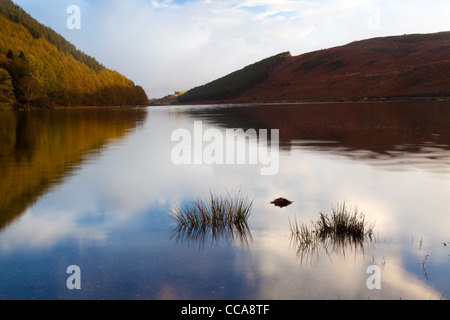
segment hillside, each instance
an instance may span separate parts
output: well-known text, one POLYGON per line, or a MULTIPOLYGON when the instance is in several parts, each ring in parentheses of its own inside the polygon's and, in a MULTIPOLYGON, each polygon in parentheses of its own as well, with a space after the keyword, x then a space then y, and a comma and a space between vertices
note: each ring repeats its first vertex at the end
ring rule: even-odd
POLYGON ((0 110, 23 107, 73 106, 80 105, 102 106, 107 105, 138 105, 147 103, 147 96, 144 90, 119 73, 108 69, 91 57, 78 50, 61 36, 49 28, 39 23, 18 6, 10 0, 0 0, 0 110))
MULTIPOLYGON (((270 102, 336 101, 342 101, 441 98, 450 98, 450 31, 431 34, 418 34, 377 38, 354 42, 343 46, 317 51, 296 56, 286 56, 272 69, 264 80, 231 99, 207 99, 201 98, 193 101, 198 103, 215 102, 233 102, 237 103, 270 102)), ((202 87, 205 92, 211 87, 211 83, 202 87)), ((183 95, 178 102, 183 102, 183 95)))
POLYGON ((202 101, 207 101, 233 99, 238 97, 242 94, 263 82, 266 81, 272 71, 287 58, 290 57, 290 53, 286 52, 267 58, 221 78, 199 87, 194 88, 179 96, 178 97, 178 102, 183 103, 202 101))

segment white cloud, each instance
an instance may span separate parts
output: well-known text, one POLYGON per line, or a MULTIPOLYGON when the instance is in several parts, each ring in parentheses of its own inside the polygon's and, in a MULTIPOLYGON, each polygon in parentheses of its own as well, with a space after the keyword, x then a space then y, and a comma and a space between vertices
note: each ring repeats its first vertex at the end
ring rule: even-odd
POLYGON ((172 0, 162 0, 158 1, 156 0, 152 0, 151 3, 152 7, 155 8, 164 8, 177 7, 173 2, 172 0))

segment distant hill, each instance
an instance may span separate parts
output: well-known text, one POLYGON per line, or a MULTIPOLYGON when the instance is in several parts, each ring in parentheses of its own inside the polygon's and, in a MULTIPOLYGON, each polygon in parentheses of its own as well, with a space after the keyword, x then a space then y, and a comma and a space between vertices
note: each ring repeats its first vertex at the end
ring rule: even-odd
MULTIPOLYGON (((196 94, 194 100, 189 97, 188 101, 197 103, 224 102, 248 103, 257 102, 292 102, 315 101, 344 101, 410 99, 450 98, 450 31, 431 34, 417 34, 377 38, 354 42, 343 46, 321 50, 296 56, 283 55, 264 77, 264 80, 247 87, 236 96, 207 95, 219 81, 223 87, 232 86, 232 81, 227 82, 223 79, 231 79, 233 74, 187 92, 178 98, 179 103, 185 103, 185 96, 196 94)), ((240 71, 239 78, 246 78, 246 67, 240 71)))
POLYGON ((174 94, 170 94, 165 96, 161 98, 154 98, 149 100, 148 104, 153 106, 160 105, 174 105, 178 103, 178 97, 183 94, 187 92, 186 91, 182 92, 183 91, 175 91, 174 94))
POLYGON ((93 58, 78 50, 60 35, 51 29, 41 24, 10 0, 0 0, 0 110, 29 106, 35 107, 87 105, 96 106, 119 105, 142 105, 147 104, 147 96, 144 90, 119 73, 108 69, 93 58))
POLYGON ((291 56, 289 52, 285 52, 265 59, 234 72, 226 76, 199 87, 194 88, 179 96, 178 97, 178 102, 183 103, 232 99, 237 98, 237 97, 261 83, 267 80, 273 70, 287 58, 291 56))

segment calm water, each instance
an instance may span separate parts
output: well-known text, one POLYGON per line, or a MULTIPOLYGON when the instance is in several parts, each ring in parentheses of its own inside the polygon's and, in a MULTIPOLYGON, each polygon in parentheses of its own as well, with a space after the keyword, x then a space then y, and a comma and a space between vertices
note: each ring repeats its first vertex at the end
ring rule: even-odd
POLYGON ((410 102, 403 103, 325 104, 245 106, 207 106, 159 107, 144 109, 57 110, 25 113, 1 112, 0 120, 0 299, 435 299, 448 298, 450 285, 450 102, 410 102), (256 129, 279 129, 279 169, 276 175, 261 175, 261 164, 174 165, 171 151, 178 143, 171 140, 173 131, 183 128, 194 135, 194 121, 201 121, 203 130, 216 129, 223 133, 229 128, 256 129), (244 197, 254 200, 247 233, 236 236, 222 234, 213 239, 206 233, 195 238, 173 232, 174 222, 168 214, 177 205, 184 206, 197 199, 208 199, 210 193, 218 195, 236 194, 240 191, 244 197), (313 250, 301 251, 291 240, 290 221, 308 224, 317 219, 320 212, 329 213, 334 204, 344 203, 363 212, 367 221, 375 224, 376 241, 368 242, 362 246, 321 244, 313 250), (71 275, 65 271, 72 265, 79 265, 81 289, 68 289, 66 281, 71 275), (378 266, 381 289, 368 288, 369 266, 378 266), (269 203, 280 195, 294 202, 281 209, 269 203))

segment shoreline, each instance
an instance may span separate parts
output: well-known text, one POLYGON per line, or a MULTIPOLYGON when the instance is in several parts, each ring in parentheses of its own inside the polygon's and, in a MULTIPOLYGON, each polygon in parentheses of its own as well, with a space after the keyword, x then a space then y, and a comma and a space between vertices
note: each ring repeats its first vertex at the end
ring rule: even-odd
POLYGON ((277 100, 259 101, 233 100, 227 100, 205 101, 200 102, 198 101, 194 101, 187 103, 150 104, 146 107, 167 106, 199 105, 214 105, 249 104, 310 104, 333 103, 364 103, 387 102, 418 102, 422 101, 426 102, 435 101, 450 101, 450 96, 438 96, 434 97, 421 97, 377 98, 352 99, 346 100, 342 99, 338 100, 277 100))
POLYGON ((8 110, 0 110, 1 111, 26 111, 47 110, 60 110, 79 109, 143 109, 148 107, 148 105, 144 106, 145 105, 137 105, 139 106, 134 105, 124 106, 126 105, 120 106, 84 106, 80 105, 78 106, 49 106, 41 108, 37 107, 30 107, 29 109, 25 108, 20 108, 8 110))
POLYGON ((81 105, 73 106, 50 106, 43 108, 39 108, 33 107, 28 110, 26 108, 22 108, 10 110, 0 110, 1 111, 24 111, 47 110, 57 110, 80 109, 144 109, 153 107, 170 106, 189 106, 196 105, 200 106, 217 105, 266 105, 311 104, 325 104, 368 103, 378 103, 401 102, 439 102, 450 101, 450 97, 421 97, 419 98, 384 98, 370 99, 372 98, 353 100, 293 100, 291 101, 287 100, 255 101, 234 100, 224 101, 211 101, 183 103, 161 104, 135 105, 107 106, 85 106, 81 105))
POLYGON ((76 106, 58 106, 48 107, 48 109, 58 110, 63 109, 112 109, 116 108, 117 109, 138 109, 145 108, 148 106, 138 105, 130 105, 110 106, 87 106, 80 105, 76 106))

